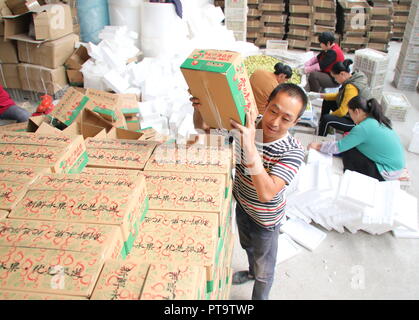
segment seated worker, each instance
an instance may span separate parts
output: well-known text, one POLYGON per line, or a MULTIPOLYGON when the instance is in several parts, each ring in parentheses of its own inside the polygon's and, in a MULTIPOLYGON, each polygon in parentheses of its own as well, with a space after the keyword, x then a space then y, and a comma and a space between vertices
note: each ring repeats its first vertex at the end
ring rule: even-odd
POLYGON ((324 100, 322 105, 321 114, 319 122, 318 133, 319 136, 326 136, 329 128, 331 127, 346 132, 350 131, 355 125, 354 123, 348 114, 348 102, 354 97, 358 95, 367 100, 372 98, 370 90, 368 86, 368 80, 365 74, 361 72, 350 73, 350 66, 353 62, 349 58, 341 62, 336 63, 331 70, 331 74, 337 83, 341 84, 341 86, 338 93, 329 93, 329 94, 310 92, 308 95, 312 98, 323 98, 324 100))
POLYGON ((15 102, 11 99, 9 95, 0 84, 0 119, 5 120, 15 120, 18 122, 26 122, 29 118, 31 114, 26 110, 17 106, 15 102))
POLYGON ((344 170, 351 170, 377 179, 380 181, 399 179, 404 172, 405 164, 405 160, 404 149, 398 136, 391 126, 391 122, 384 114, 381 105, 374 99, 367 100, 359 96, 351 99, 348 104, 349 109, 349 113, 356 125, 344 138, 336 142, 311 143, 308 147, 324 153, 333 154, 341 153, 344 167, 344 170))
MULTIPOLYGON (((247 253, 249 269, 245 271, 239 271, 233 274, 233 284, 241 284, 251 280, 255 281, 252 294, 252 299, 268 299, 274 278, 278 244, 279 229, 285 215, 285 207, 286 201, 284 193, 286 187, 294 178, 304 160, 304 147, 287 131, 296 124, 306 108, 307 97, 302 88, 294 84, 284 83, 276 87, 268 97, 268 103, 264 114, 257 117, 255 110, 246 112, 246 126, 230 120, 236 132, 235 138, 241 138, 237 145, 236 156, 235 177, 233 187, 233 195, 237 202, 236 209, 236 218, 241 246, 247 253)), ((191 98, 196 112, 199 112, 199 99, 191 98)))
POLYGON ((280 62, 274 65, 274 72, 266 71, 268 70, 258 69, 253 73, 249 79, 256 102, 259 114, 263 114, 266 108, 268 102, 268 98, 271 92, 280 84, 284 83, 291 78, 292 74, 292 70, 290 66, 282 64, 280 62))
POLYGON ((307 61, 302 69, 304 73, 308 74, 307 80, 306 91, 321 92, 326 88, 332 88, 339 87, 339 83, 336 83, 334 79, 330 74, 330 72, 335 63, 344 61, 344 54, 338 44, 336 44, 334 35, 330 32, 322 32, 318 38, 322 50, 318 55, 307 61))

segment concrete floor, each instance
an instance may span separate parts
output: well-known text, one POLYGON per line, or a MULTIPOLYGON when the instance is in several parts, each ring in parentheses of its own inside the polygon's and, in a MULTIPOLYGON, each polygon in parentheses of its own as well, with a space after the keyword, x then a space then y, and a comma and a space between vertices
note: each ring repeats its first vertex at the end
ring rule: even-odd
MULTIPOLYGON (((416 269, 419 262, 419 239, 396 239, 391 232, 378 236, 374 236, 362 231, 352 234, 348 232, 341 234, 334 231, 328 231, 317 225, 315 226, 328 233, 326 238, 314 252, 302 248, 302 253, 277 265, 274 282, 270 296, 271 300, 328 299, 419 299, 419 274, 416 269)), ((408 192, 419 199, 419 155, 407 151, 412 134, 412 126, 419 121, 419 93, 411 91, 403 91, 411 103, 413 107, 409 112, 405 122, 393 122, 393 128, 397 131, 406 150, 407 167, 411 177, 412 182, 408 192)), ((391 42, 389 53, 390 57, 390 62, 384 90, 392 92, 398 91, 391 83, 394 76, 394 72, 401 46, 400 42, 391 42)), ((241 248, 236 234, 236 239, 232 265, 235 271, 246 270, 248 266, 245 251, 241 248)), ((232 286, 230 300, 247 300, 251 298, 253 281, 242 285, 232 286)), ((347 55, 350 59, 354 55, 347 55)))

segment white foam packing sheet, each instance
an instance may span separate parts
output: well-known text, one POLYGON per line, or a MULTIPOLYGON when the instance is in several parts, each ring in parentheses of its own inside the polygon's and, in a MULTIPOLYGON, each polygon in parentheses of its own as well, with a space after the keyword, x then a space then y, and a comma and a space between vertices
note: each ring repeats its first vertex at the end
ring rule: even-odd
POLYGON ((289 219, 280 227, 280 231, 288 235, 295 241, 299 244, 303 246, 311 251, 315 250, 326 237, 326 233, 298 218, 292 218, 294 219, 289 219))
POLYGON ((278 236, 278 245, 277 258, 276 263, 277 265, 297 255, 303 251, 301 247, 295 242, 287 235, 287 234, 283 233, 278 236))
POLYGON ((395 209, 394 219, 395 225, 401 226, 409 230, 414 231, 419 231, 418 220, 418 199, 405 191, 402 190, 398 190, 397 195, 395 209))
POLYGON ((378 180, 359 173, 354 171, 346 170, 343 175, 341 181, 339 188, 338 197, 344 200, 352 201, 357 203, 371 207, 375 205, 375 200, 377 185, 379 182, 378 180))
POLYGON ((415 239, 419 239, 419 231, 412 231, 407 229, 403 227, 398 227, 392 230, 393 236, 397 237, 396 238, 415 239))

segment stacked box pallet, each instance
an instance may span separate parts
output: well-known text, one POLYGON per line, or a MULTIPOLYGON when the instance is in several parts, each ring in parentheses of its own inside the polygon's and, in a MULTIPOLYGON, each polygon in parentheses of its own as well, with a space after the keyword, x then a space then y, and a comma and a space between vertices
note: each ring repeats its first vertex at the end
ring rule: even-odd
MULTIPOLYGON (((318 41, 318 37, 320 33, 325 32, 330 32, 335 33, 336 25, 336 0, 313 0, 314 13, 313 14, 313 30, 310 50, 321 51, 320 45, 318 41)), ((336 39, 338 37, 335 35, 336 39)))
POLYGON ((394 79, 394 84, 398 89, 405 90, 414 91, 417 87, 419 75, 419 5, 417 1, 412 3, 403 39, 402 45, 396 67, 394 79))
POLYGON ((341 37, 340 47, 347 52, 353 52, 358 49, 365 48, 368 42, 367 31, 367 25, 369 16, 368 11, 369 6, 367 2, 362 0, 338 0, 337 5, 337 23, 336 28, 337 32, 341 37))
POLYGON ((287 16, 285 4, 285 1, 264 0, 265 1, 259 1, 258 9, 261 13, 260 24, 260 30, 261 34, 257 40, 256 45, 260 47, 266 47, 268 40, 282 40, 286 32, 286 26, 287 16))
MULTIPOLYGON (((140 232, 127 259, 140 259, 145 262, 153 264, 159 263, 164 264, 182 263, 189 266, 205 268, 201 273, 204 286, 200 286, 198 299, 226 299, 231 279, 231 273, 232 237, 231 233, 232 185, 230 174, 232 166, 232 148, 224 146, 207 146, 161 145, 148 161, 144 173, 147 183, 150 201, 149 205, 150 211, 139 228, 140 232)), ((159 299, 151 295, 143 298, 152 299, 159 299)))
POLYGON ((392 19, 393 19, 393 29, 392 40, 402 40, 409 14, 410 8, 412 1, 413 0, 393 0, 393 5, 394 11, 392 19))
POLYGON ((382 94, 387 73, 389 64, 389 59, 388 54, 374 49, 368 48, 363 49, 355 50, 354 70, 362 71, 367 76, 368 80, 368 84, 371 90, 373 97, 380 101, 382 94))
POLYGON ((257 45, 258 41, 258 39, 263 38, 263 34, 261 22, 261 12, 258 8, 259 4, 262 0, 248 0, 247 3, 248 3, 247 20, 247 31, 246 40, 257 45))
POLYGON ((313 15, 313 7, 312 9, 313 0, 297 0, 295 1, 289 1, 289 8, 288 29, 287 36, 288 44, 289 48, 295 48, 309 50, 310 48, 312 35, 313 15))
POLYGON ((392 30, 393 24, 392 20, 393 10, 393 4, 391 0, 371 0, 367 2, 369 2, 370 6, 369 10, 368 35, 368 43, 367 47, 370 48, 385 52, 388 52, 389 42, 392 36, 392 30))
POLYGON ((228 30, 232 30, 237 41, 246 41, 247 21, 247 13, 246 15, 247 7, 247 0, 225 0, 224 8, 225 20, 225 24, 228 30))

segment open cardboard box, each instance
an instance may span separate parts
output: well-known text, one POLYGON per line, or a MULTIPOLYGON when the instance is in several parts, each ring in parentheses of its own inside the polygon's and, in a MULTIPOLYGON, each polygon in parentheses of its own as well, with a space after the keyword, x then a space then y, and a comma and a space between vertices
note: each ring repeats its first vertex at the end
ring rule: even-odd
POLYGON ((234 120, 240 124, 245 125, 245 111, 253 108, 256 113, 257 108, 245 66, 241 55, 237 52, 217 50, 205 50, 195 49, 181 66, 181 71, 189 87, 191 94, 195 97, 199 98, 201 102, 200 112, 205 123, 212 128, 224 128, 231 130, 230 118, 234 120))
POLYGON ((132 131, 124 129, 113 127, 107 134, 107 138, 111 139, 115 139, 134 140, 140 140, 140 139, 143 135, 143 133, 139 132, 132 131))
POLYGON ((43 5, 36 8, 31 8, 31 11, 18 15, 3 17, 4 21, 4 38, 25 41, 39 44, 45 41, 55 40, 73 32, 73 27, 70 7, 65 4, 51 4, 49 5, 43 5), (34 38, 30 37, 29 34, 30 25, 33 21, 35 34, 34 38))
POLYGON ((85 107, 89 100, 90 99, 75 89, 70 86, 60 100, 57 105, 54 109, 50 114, 52 117, 56 118, 63 123, 68 126, 73 123, 85 107))

